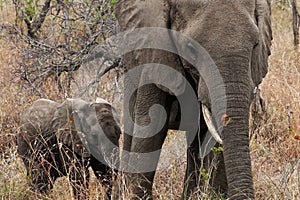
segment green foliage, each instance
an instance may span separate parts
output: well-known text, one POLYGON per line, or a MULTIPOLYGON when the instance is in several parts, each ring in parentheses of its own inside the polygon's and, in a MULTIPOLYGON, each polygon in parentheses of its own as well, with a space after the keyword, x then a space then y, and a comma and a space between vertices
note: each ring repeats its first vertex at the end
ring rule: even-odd
POLYGON ((36 6, 38 2, 35 0, 27 0, 27 3, 24 8, 25 10, 26 17, 25 15, 25 17, 30 21, 32 21, 35 17, 37 13, 37 6, 36 6))
POLYGON ((210 175, 209 174, 205 169, 201 169, 200 173, 204 180, 207 181, 210 179, 210 175))
POLYGON ((218 199, 222 200, 226 200, 226 197, 225 199, 224 194, 219 193, 218 195, 218 199))
POLYGON ((3 6, 4 8, 3 4, 3 0, 0 0, 0 10, 3 10, 3 6))
POLYGON ((117 0, 110 0, 110 4, 112 9, 114 9, 117 2, 117 0))
POLYGON ((222 147, 213 147, 211 151, 215 154, 213 155, 217 155, 224 151, 224 148, 222 147))
POLYGON ((112 10, 112 15, 113 19, 116 19, 114 10, 115 8, 115 6, 117 2, 117 0, 110 0, 110 7, 112 10))
POLYGON ((289 1, 285 0, 278 0, 274 2, 276 3, 275 4, 274 8, 281 10, 287 10, 290 6, 290 5, 289 1))

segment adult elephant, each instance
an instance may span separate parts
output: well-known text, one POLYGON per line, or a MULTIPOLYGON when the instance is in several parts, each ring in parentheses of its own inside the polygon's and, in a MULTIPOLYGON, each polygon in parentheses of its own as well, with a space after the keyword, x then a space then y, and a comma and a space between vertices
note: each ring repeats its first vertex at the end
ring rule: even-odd
POLYGON ((107 194, 107 198, 110 198, 112 186, 113 171, 105 161, 105 159, 109 160, 115 156, 108 152, 98 152, 96 153, 92 151, 93 146, 87 145, 87 140, 93 140, 94 146, 101 147, 101 144, 99 131, 93 132, 94 129, 101 127, 106 138, 114 144, 112 146, 117 147, 120 134, 119 121, 115 120, 114 109, 108 102, 102 100, 98 103, 92 103, 84 101, 80 99, 66 99, 63 103, 59 103, 46 99, 39 99, 24 111, 21 117, 20 130, 17 136, 18 152, 22 158, 26 167, 27 173, 30 179, 32 189, 39 192, 46 193, 51 190, 56 179, 63 176, 68 176, 73 188, 74 195, 76 199, 86 199, 86 190, 88 186, 89 174, 88 168, 91 167, 95 174, 102 184, 108 188, 107 194))
MULTIPOLYGON (((125 130, 123 149, 127 158, 122 158, 132 166, 131 160, 136 160, 132 168, 123 168, 133 194, 140 198, 151 198, 153 180, 159 156, 159 152, 151 157, 151 163, 138 163, 146 161, 141 159, 131 159, 135 156, 155 152, 161 148, 169 127, 176 128, 180 126, 173 123, 183 118, 181 114, 185 105, 178 105, 179 99, 187 93, 187 85, 192 86, 201 106, 188 110, 191 116, 201 110, 204 114, 199 123, 197 115, 190 121, 200 125, 196 135, 192 137, 187 151, 188 161, 185 189, 187 193, 182 197, 187 197, 199 183, 200 147, 204 145, 204 140, 207 129, 212 133, 216 133, 223 129, 221 139, 215 136, 216 140, 223 144, 224 151, 219 157, 219 166, 211 183, 214 188, 223 193, 231 199, 253 199, 254 195, 249 148, 248 122, 249 118, 249 108, 253 95, 253 91, 267 73, 268 59, 272 37, 270 22, 270 0, 251 0, 247 1, 235 0, 226 1, 220 0, 207 1, 203 0, 158 0, 154 1, 134 0, 118 0, 115 11, 121 30, 126 32, 126 47, 134 46, 131 52, 126 52, 123 59, 125 75, 130 73, 138 66, 142 66, 134 79, 139 78, 137 82, 129 76, 125 77, 125 103, 130 102, 123 108, 130 110, 129 114, 124 116, 125 130), (191 41, 197 41, 208 53, 214 64, 205 62, 200 71, 191 61, 180 55, 186 50, 192 53, 192 60, 201 60, 201 55, 197 54, 198 49, 191 41), (146 27, 155 27, 159 30, 155 36, 144 32, 144 36, 131 37, 129 32, 146 27), (157 49, 151 47, 161 42, 172 49, 177 49, 177 51, 167 51, 163 48, 157 49), (182 47, 182 40, 175 35, 174 31, 190 38, 182 47), (221 117, 225 115, 230 117, 231 121, 221 128, 221 117), (172 68, 168 73, 156 73, 166 65, 172 68), (153 170, 143 170, 139 166, 153 165, 153 170), (174 92, 162 83, 166 82, 178 90, 174 92), (158 110, 152 105, 160 105, 164 107, 165 111, 158 110), (221 83, 213 77, 218 73, 222 79, 221 83), (132 93, 132 83, 140 85, 132 93), (149 125, 153 126, 151 130, 141 128, 149 125), (215 92, 222 86, 225 92, 215 92), (148 63, 153 64, 153 68, 145 67, 148 63), (126 123, 131 117, 135 123, 126 123), (225 102, 226 113, 221 105, 225 102), (155 79, 154 83, 149 82, 150 78, 155 79), (217 69, 211 68, 215 64, 217 69), (208 73, 201 74, 201 70, 208 73), (213 118, 211 112, 215 110, 213 118), (135 171, 134 166, 140 169, 135 171), (161 121, 165 122, 162 126, 161 121)), ((204 159, 209 161, 210 154, 204 159)))

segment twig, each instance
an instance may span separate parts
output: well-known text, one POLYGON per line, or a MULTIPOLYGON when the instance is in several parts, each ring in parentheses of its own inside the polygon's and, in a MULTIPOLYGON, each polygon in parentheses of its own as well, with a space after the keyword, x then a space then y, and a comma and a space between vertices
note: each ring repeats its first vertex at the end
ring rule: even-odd
POLYGON ((106 66, 101 72, 97 73, 97 75, 94 81, 93 81, 89 84, 88 85, 84 90, 80 92, 79 97, 80 97, 90 89, 90 87, 91 87, 96 84, 100 82, 100 78, 103 76, 112 69, 117 68, 119 66, 121 59, 120 58, 116 60, 115 60, 112 65, 106 66))
POLYGON ((300 20, 300 16, 297 9, 297 5, 296 0, 292 0, 291 2, 293 15, 293 26, 294 40, 294 44, 296 48, 298 48, 299 42, 299 30, 300 20))
POLYGON ((21 78, 27 82, 28 82, 32 89, 37 93, 40 98, 43 98, 43 96, 39 89, 38 89, 32 81, 28 78, 27 71, 24 69, 22 73, 22 77, 21 78))

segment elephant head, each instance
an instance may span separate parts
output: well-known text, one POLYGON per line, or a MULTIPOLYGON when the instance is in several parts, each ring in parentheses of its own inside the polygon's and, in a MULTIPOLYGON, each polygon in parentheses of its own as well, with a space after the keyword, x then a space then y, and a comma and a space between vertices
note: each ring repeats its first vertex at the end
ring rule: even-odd
POLYGON ((95 174, 102 184, 108 187, 107 194, 107 198, 110 198, 112 189, 112 177, 116 175, 116 170, 112 169, 117 162, 118 164, 118 153, 114 149, 118 148, 119 142, 119 138, 121 134, 118 117, 115 108, 105 100, 98 98, 96 103, 87 102, 80 99, 67 99, 61 104, 57 108, 52 120, 52 128, 57 131, 56 134, 58 142, 62 144, 61 153, 61 159, 68 163, 72 162, 68 158, 73 158, 72 154, 76 153, 81 158, 85 160, 88 159, 95 174), (101 148, 107 145, 112 148, 101 148))
MULTIPOLYGON (((87 153, 93 156, 103 163, 109 162, 113 162, 113 155, 109 155, 115 150, 113 149, 118 149, 119 139, 121 132, 119 125, 119 120, 115 108, 111 106, 108 102, 102 99, 98 98, 97 103, 92 103, 79 99, 68 99, 63 102, 59 107, 58 111, 54 115, 53 122, 53 126, 57 130, 59 130, 59 127, 64 127, 61 129, 75 130, 76 134, 74 150, 80 152, 87 153)), ((73 137, 73 131, 68 131, 69 135, 63 137, 73 137)), ((68 140, 62 140, 68 143, 68 140)))
MULTIPOLYGON (((182 112, 177 112, 179 117, 173 115, 174 111, 173 103, 187 94, 189 84, 194 91, 199 104, 193 108, 186 107, 191 116, 193 112, 203 112, 204 116, 191 118, 191 122, 199 126, 197 134, 202 138, 206 138, 207 129, 215 135, 215 140, 222 144, 224 151, 220 158, 220 165, 212 183, 214 187, 227 195, 231 199, 237 199, 254 198, 253 184, 249 148, 249 108, 255 86, 259 85, 267 72, 268 59, 272 37, 270 21, 270 0, 250 1, 218 1, 158 0, 154 2, 138 0, 120 0, 116 6, 116 16, 124 34, 126 44, 122 46, 128 48, 132 51, 126 51, 123 60, 125 71, 125 102, 129 102, 124 108, 130 110, 130 115, 124 115, 125 130, 124 139, 124 151, 130 152, 124 162, 136 161, 135 166, 144 166, 134 155, 141 153, 156 152, 163 144, 169 124, 172 119, 183 120, 182 112), (137 66, 141 67, 134 79, 127 75, 137 66), (164 112, 150 108, 156 103, 166 108, 164 112), (230 116, 231 123, 223 125, 222 116, 230 116), (149 126, 160 127, 159 131, 140 128, 149 126), (125 122, 130 116, 135 124, 125 122), (132 85, 138 85, 133 92, 129 91, 132 85), (170 66, 172 70, 163 71, 164 66, 170 66), (131 34, 136 30, 144 35, 131 34), (151 63, 153 67, 144 67, 146 63, 151 63), (172 86, 171 90, 166 85, 172 86), (175 88, 177 92, 171 91, 175 88)), ((154 171, 142 171, 140 167, 136 172, 133 167, 125 173, 129 181, 133 183, 132 192, 138 196, 144 198, 151 197, 151 189, 156 166, 159 158, 159 153, 155 153, 151 160, 154 171)), ((194 136, 188 150, 188 165, 186 179, 190 179, 187 188, 190 192, 198 184, 200 155, 199 149, 206 140, 194 136)), ((180 104, 181 109, 186 105, 180 104)))

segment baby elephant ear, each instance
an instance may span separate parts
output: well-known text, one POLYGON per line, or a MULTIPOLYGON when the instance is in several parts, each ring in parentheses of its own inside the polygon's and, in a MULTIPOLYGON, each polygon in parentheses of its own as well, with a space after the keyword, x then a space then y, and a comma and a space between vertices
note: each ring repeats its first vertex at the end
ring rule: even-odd
POLYGON ((89 157, 90 155, 89 151, 85 148, 84 143, 84 135, 81 131, 77 130, 75 125, 74 123, 72 102, 68 100, 67 100, 58 106, 53 118, 52 122, 52 126, 56 134, 57 139, 58 141, 63 147, 68 149, 83 157, 89 157))
POLYGON ((115 108, 108 103, 92 103, 93 108, 94 107, 96 114, 98 122, 104 132, 104 133, 110 140, 112 142, 116 145, 117 145, 120 135, 121 134, 119 120, 117 112, 115 108))
POLYGON ((118 126, 119 126, 120 122, 119 116, 117 111, 110 103, 103 99, 99 97, 97 97, 96 102, 97 103, 91 103, 91 105, 96 106, 94 105, 98 106, 97 105, 101 107, 109 110, 118 126))

